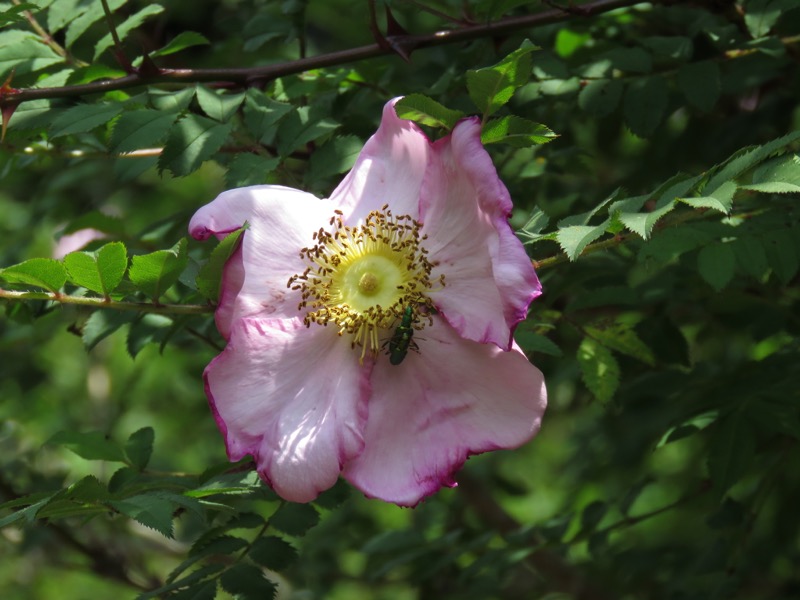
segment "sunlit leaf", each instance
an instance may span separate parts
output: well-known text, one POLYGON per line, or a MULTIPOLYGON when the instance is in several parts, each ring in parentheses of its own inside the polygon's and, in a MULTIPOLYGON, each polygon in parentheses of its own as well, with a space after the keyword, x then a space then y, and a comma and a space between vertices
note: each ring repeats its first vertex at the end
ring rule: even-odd
POLYGON ((421 94, 411 94, 398 101, 395 105, 395 110, 399 118, 410 120, 427 126, 443 128, 449 130, 453 128, 456 122, 464 116, 462 112, 450 109, 428 97, 421 94))
POLYGON ((231 128, 230 124, 221 123, 196 115, 188 115, 182 119, 170 129, 163 151, 158 160, 159 171, 167 170, 177 176, 189 174, 194 171, 205 161, 218 151, 230 134, 231 128))
POLYGON ((67 279, 67 271, 62 263, 54 259, 34 258, 0 270, 0 277, 8 282, 44 288, 52 292, 58 292, 64 285, 67 279))
POLYGON ((128 264, 126 247, 120 242, 113 242, 105 245, 96 252, 74 252, 67 255, 64 260, 70 279, 74 284, 106 296, 115 290, 122 280, 128 264))
POLYGON ((598 342, 589 337, 585 337, 579 347, 577 356, 581 371, 583 380, 589 390, 600 402, 607 403, 613 398, 620 384, 620 369, 616 360, 610 351, 598 342))
POLYGON ((188 262, 186 238, 182 238, 171 250, 161 250, 145 255, 133 256, 129 271, 129 279, 156 302, 177 280, 188 262))

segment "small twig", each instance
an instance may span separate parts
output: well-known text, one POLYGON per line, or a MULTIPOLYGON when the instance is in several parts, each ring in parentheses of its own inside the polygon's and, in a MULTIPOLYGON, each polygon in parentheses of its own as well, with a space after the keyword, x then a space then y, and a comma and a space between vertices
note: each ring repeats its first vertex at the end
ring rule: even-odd
MULTIPOLYGON (((312 70, 355 62, 397 52, 392 48, 385 48, 376 43, 364 46, 272 65, 246 68, 189 69, 162 69, 154 75, 133 72, 123 77, 72 86, 22 89, 16 94, 0 97, 0 108, 36 99, 67 98, 162 83, 191 84, 201 82, 225 82, 245 87, 255 84, 262 84, 280 77, 297 74, 312 70)), ((442 30, 427 34, 397 36, 393 38, 394 43, 410 50, 463 42, 480 38, 506 35, 516 31, 558 22, 571 17, 560 10, 546 10, 535 14, 505 18, 489 24, 473 25, 450 30, 442 30)), ((596 0, 583 6, 589 16, 636 4, 639 0, 596 0)))
POLYGON ((84 306, 99 309, 107 309, 169 315, 203 315, 213 313, 216 307, 209 305, 173 304, 156 304, 143 302, 121 301, 111 301, 98 297, 82 297, 57 294, 49 292, 15 291, 0 289, 0 299, 15 301, 39 301, 43 300, 57 303, 84 306))
MULTIPOLYGON (((65 48, 55 41, 46 29, 41 25, 33 14, 28 10, 24 10, 22 14, 28 22, 33 30, 39 35, 43 42, 49 46, 54 52, 65 59, 69 62, 78 66, 83 67, 88 66, 86 62, 76 61, 65 48)), ((10 0, 16 6, 22 4, 21 0, 10 0)))
MULTIPOLYGON (((641 239, 639 236, 632 233, 616 234, 613 238, 587 245, 575 260, 598 251, 604 250, 618 246, 632 239, 641 239)), ((686 222, 706 217, 709 213, 705 210, 700 209, 681 213, 677 217, 656 223, 655 226, 658 230, 682 224, 686 222)), ((569 262, 569 257, 563 252, 556 255, 537 260, 533 259, 532 263, 536 271, 546 269, 565 262, 569 262)))
POLYGON ((132 64, 125 53, 120 38, 119 38, 107 0, 101 0, 102 5, 109 31, 113 41, 115 49, 115 57, 119 63, 127 73, 133 73, 134 71, 132 64))
POLYGON ((615 530, 636 525, 640 523, 653 518, 674 509, 695 499, 707 493, 711 488, 709 481, 704 481, 697 489, 679 498, 673 502, 651 511, 634 517, 627 517, 616 522, 604 528, 591 531, 577 533, 570 539, 564 542, 565 545, 571 545, 585 541, 594 535, 610 533, 615 530))

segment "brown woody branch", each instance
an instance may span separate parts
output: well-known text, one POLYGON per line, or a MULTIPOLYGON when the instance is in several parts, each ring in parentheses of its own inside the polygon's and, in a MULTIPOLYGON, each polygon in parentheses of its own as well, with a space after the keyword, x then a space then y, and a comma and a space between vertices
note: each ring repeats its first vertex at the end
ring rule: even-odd
MULTIPOLYGON (((485 37, 496 37, 533 27, 540 26, 578 17, 576 10, 565 8, 553 8, 529 15, 505 18, 492 23, 466 26, 425 34, 392 36, 391 47, 377 43, 359 47, 267 66, 243 68, 187 69, 160 69, 154 73, 135 72, 122 77, 72 86, 22 89, 13 94, 0 95, 0 108, 17 105, 30 100, 75 97, 137 87, 145 85, 169 83, 188 84, 206 82, 223 82, 244 87, 259 86, 277 78, 316 69, 350 63, 396 52, 395 48, 402 48, 408 53, 419 49, 467 41, 485 37)), ((595 0, 580 6, 580 17, 590 17, 616 9, 637 4, 637 0, 595 0)))

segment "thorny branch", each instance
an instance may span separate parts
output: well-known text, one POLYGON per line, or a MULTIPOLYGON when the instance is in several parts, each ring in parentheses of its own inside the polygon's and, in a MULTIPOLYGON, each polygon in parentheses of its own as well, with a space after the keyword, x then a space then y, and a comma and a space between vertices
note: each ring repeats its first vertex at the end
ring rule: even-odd
MULTIPOLYGON (((350 63, 396 52, 393 48, 400 47, 410 54, 414 50, 488 37, 502 36, 517 31, 575 18, 575 14, 563 8, 553 8, 533 14, 506 18, 488 24, 470 25, 426 34, 394 36, 390 47, 378 43, 267 66, 241 68, 185 69, 158 69, 153 73, 140 70, 119 78, 110 79, 72 86, 22 89, 15 93, 0 97, 0 108, 19 104, 30 100, 75 97, 153 84, 168 83, 192 84, 202 82, 215 82, 232 84, 244 87, 263 85, 277 78, 317 69, 350 63)), ((581 6, 581 17, 590 17, 616 9, 637 4, 638 0, 595 0, 581 6)))

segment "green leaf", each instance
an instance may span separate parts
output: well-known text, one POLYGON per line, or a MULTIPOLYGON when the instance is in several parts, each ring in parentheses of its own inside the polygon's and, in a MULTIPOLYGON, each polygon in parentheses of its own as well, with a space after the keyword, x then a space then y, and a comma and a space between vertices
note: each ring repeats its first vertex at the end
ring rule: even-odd
POLYGON ((750 236, 743 236, 736 239, 732 244, 738 265, 740 269, 752 277, 759 281, 763 280, 769 269, 769 264, 763 244, 757 238, 750 236))
MULTIPOLYGON (((88 4, 85 11, 71 21, 65 36, 65 45, 69 49, 92 25, 105 17, 102 3, 98 1, 93 1, 88 4)), ((126 0, 108 0, 109 11, 113 12, 125 4, 126 0)))
MULTIPOLYGON (((189 554, 195 561, 200 558, 217 555, 230 555, 248 546, 248 541, 239 537, 227 535, 220 536, 207 539, 204 534, 190 549, 189 554)), ((176 578, 171 574, 167 580, 172 580, 176 578)))
POLYGON ((745 4, 744 22, 753 38, 761 38, 769 33, 783 13, 789 10, 798 8, 797 0, 748 0, 745 4))
POLYGON ((276 157, 265 157, 259 154, 240 153, 236 155, 232 161, 227 165, 226 180, 227 188, 243 187, 253 185, 265 184, 269 181, 270 175, 280 164, 280 159, 276 157))
POLYGON ((25 521, 29 523, 34 521, 39 511, 46 507, 55 494, 50 494, 45 498, 27 506, 25 509, 13 512, 0 520, 0 529, 24 519, 25 521))
POLYGON ((689 104, 704 112, 710 112, 718 101, 721 90, 721 84, 720 69, 717 62, 708 60, 684 65, 678 70, 677 81, 679 87, 689 104))
POLYGON ((693 43, 688 37, 680 36, 653 36, 642 39, 642 44, 651 51, 658 62, 666 62, 670 63, 683 62, 691 58, 693 47, 693 43))
POLYGON ((615 203, 609 210, 623 225, 631 231, 638 234, 644 239, 648 239, 656 223, 664 216, 673 210, 675 206, 675 201, 665 201, 661 206, 657 206, 654 210, 646 212, 638 212, 647 200, 649 196, 640 196, 615 203))
POLYGON ((756 449, 752 423, 744 411, 738 410, 722 418, 714 425, 709 441, 708 466, 713 488, 719 497, 723 496, 731 486, 739 480, 749 466, 756 449))
POLYGON ((203 85, 198 85, 196 91, 196 97, 201 108, 208 116, 217 121, 223 122, 227 122, 239 108, 244 100, 245 96, 244 92, 235 94, 223 93, 218 93, 209 89, 203 85))
POLYGON ((13 29, 0 32, 0 72, 4 79, 13 71, 16 76, 38 71, 64 61, 62 57, 55 53, 50 47, 43 43, 32 33, 13 29))
POLYGON ((349 170, 355 162, 364 145, 361 139, 353 135, 334 137, 314 152, 309 161, 309 170, 307 176, 307 181, 315 181, 323 178, 342 173, 349 170))
POLYGON ((599 55, 598 59, 609 61, 612 68, 629 73, 635 73, 646 74, 651 72, 653 67, 652 55, 642 48, 634 46, 635 47, 617 47, 610 50, 599 55))
POLYGON ((753 148, 743 149, 732 156, 716 169, 703 190, 704 194, 711 195, 722 185, 732 180, 771 157, 771 155, 800 139, 800 129, 767 143, 753 148))
POLYGON ((121 513, 154 530, 169 538, 173 538, 173 514, 177 507, 173 502, 154 494, 141 494, 120 500, 112 501, 108 504, 121 513))
POLYGON ((202 163, 218 151, 228 137, 231 130, 231 124, 224 124, 196 115, 190 114, 178 122, 169 132, 166 143, 158 161, 159 171, 169 170, 174 176, 182 176, 187 175, 199 168, 202 163))
POLYGON ((569 260, 573 261, 578 257, 588 244, 594 241, 603 235, 606 231, 607 226, 610 224, 610 218, 597 226, 579 225, 569 226, 558 230, 557 241, 567 255, 569 260))
POLYGON ((158 344, 163 348, 171 335, 176 331, 176 322, 171 318, 165 315, 151 314, 145 314, 132 321, 128 333, 126 341, 126 347, 131 357, 135 358, 144 347, 152 342, 158 344))
POLYGON ((125 446, 125 452, 131 464, 140 471, 146 468, 152 454, 154 439, 154 432, 153 428, 148 426, 135 431, 129 438, 125 446))
POLYGON ((179 113, 185 111, 189 106, 195 94, 196 88, 192 86, 177 91, 163 90, 156 88, 152 88, 148 90, 148 96, 150 101, 154 108, 160 111, 179 113))
POLYGON ((763 182, 765 183, 754 184, 741 186, 741 189, 763 193, 773 194, 800 193, 800 185, 786 182, 763 182))
POLYGON ((114 462, 126 462, 125 456, 120 446, 111 440, 103 433, 98 431, 82 433, 74 431, 61 431, 50 438, 47 443, 61 445, 65 447, 82 458, 89 460, 100 460, 114 462))
MULTIPOLYGON (((117 34, 120 40, 124 40, 131 31, 142 25, 147 18, 160 14, 164 10, 162 6, 154 3, 149 3, 143 8, 129 17, 122 23, 116 26, 117 34)), ((93 61, 97 61, 99 57, 104 51, 112 46, 114 42, 110 32, 100 39, 95 46, 93 61)))
POLYGON ((282 571, 295 562, 297 558, 297 552, 293 546, 284 540, 277 537, 271 536, 257 539, 253 544, 248 554, 251 559, 258 564, 268 569, 278 571, 282 571))
POLYGON ((288 503, 282 505, 270 518, 270 525, 277 530, 292 536, 302 536, 319 522, 319 514, 313 506, 306 504, 300 504, 288 503))
MULTIPOLYGON (((164 597, 165 593, 183 588, 187 588, 214 576, 221 571, 225 569, 225 566, 220 564, 206 565, 194 571, 182 579, 167 584, 158 588, 137 596, 137 600, 148 600, 159 597, 164 597)), ((172 599, 177 597, 175 594, 168 597, 172 599)), ((199 596, 200 600, 205 600, 203 596, 199 596)), ((211 582, 215 585, 215 580, 211 582)), ((202 588, 203 584, 199 586, 202 588)))
POLYGON ((578 98, 578 104, 585 111, 595 117, 603 117, 608 115, 614 111, 619 104, 624 86, 621 80, 613 79, 601 79, 590 81, 586 86, 581 89, 578 98))
POLYGON ((105 126, 112 119, 121 112, 123 108, 121 104, 117 103, 101 104, 85 104, 76 106, 59 115, 53 122, 50 131, 53 138, 71 134, 88 132, 100 126, 105 126))
POLYGON ((277 129, 276 124, 294 109, 292 105, 275 101, 259 90, 251 89, 246 94, 245 106, 243 110, 245 123, 249 132, 259 141, 263 143, 270 143, 274 138, 277 129))
POLYGON ((338 123, 331 118, 318 116, 309 106, 301 107, 290 113, 281 120, 277 133, 277 149, 280 156, 285 157, 295 150, 303 147, 310 142, 317 140, 329 134, 338 127, 338 123))
POLYGON ((706 282, 710 284, 716 291, 721 291, 732 279, 735 268, 735 254, 730 244, 719 242, 703 247, 698 254, 698 269, 700 274, 706 282))
POLYGON ((123 70, 100 64, 89 65, 89 66, 72 70, 67 81, 68 84, 73 85, 88 83, 102 79, 111 79, 127 75, 123 70))
POLYGON ((7 8, 4 8, 2 13, 0 13, 0 27, 12 23, 20 23, 26 20, 25 16, 20 13, 29 10, 34 12, 38 10, 38 6, 30 3, 23 2, 17 5, 13 5, 7 8))
POLYGON ((153 58, 164 56, 176 53, 190 47, 201 45, 206 45, 210 44, 209 40, 201 34, 191 31, 183 31, 176 36, 168 43, 160 49, 150 53, 150 57, 153 58))
POLYGON ((518 329, 515 335, 516 342, 522 347, 525 352, 539 352, 558 357, 563 356, 562 350, 553 342, 548 338, 542 335, 537 334, 531 331, 518 329))
POLYGON ((209 539, 205 537, 215 530, 210 530, 195 542, 188 553, 188 557, 170 572, 166 579, 167 584, 173 582, 184 572, 190 567, 199 561, 210 556, 228 556, 248 546, 248 542, 242 538, 226 535, 215 537, 209 539))
MULTIPOLYGON (((185 492, 186 497, 199 498, 204 498, 209 496, 221 494, 228 495, 248 495, 262 488, 263 484, 255 471, 238 472, 227 473, 214 477, 196 489, 185 492)), ((225 467, 230 469, 230 465, 226 462, 225 467)))
POLYGON ((589 337, 585 337, 578 350, 577 356, 582 375, 582 379, 589 390, 600 402, 607 403, 612 399, 619 385, 620 379, 620 370, 616 360, 610 351, 598 342, 589 337))
POLYGON ((794 236, 787 230, 776 229, 770 232, 769 237, 765 244, 766 253, 769 260, 770 266, 780 281, 787 285, 798 271, 798 255, 795 243, 796 237, 796 233, 794 236))
POLYGON ((139 318, 139 316, 129 312, 112 310, 96 310, 91 314, 86 322, 83 326, 81 332, 82 340, 87 351, 92 349, 101 341, 113 333, 121 327, 139 318))
POLYGON ((399 118, 413 121, 423 125, 451 130, 460 119, 464 117, 464 112, 450 109, 430 98, 421 94, 411 94, 396 102, 394 109, 399 118))
POLYGON ((511 115, 487 122, 484 126, 481 135, 482 144, 496 143, 500 142, 509 144, 516 147, 528 147, 534 145, 547 143, 558 136, 544 125, 511 115))
POLYGON ((608 505, 602 501, 593 501, 585 507, 581 514, 581 533, 583 534, 595 530, 606 514, 608 510, 608 505))
POLYGON ((179 115, 175 112, 171 112, 149 109, 142 109, 123 113, 115 123, 109 141, 109 149, 115 153, 123 153, 159 145, 179 115))
POLYGON ((94 476, 88 475, 69 486, 59 494, 64 498, 81 502, 86 502, 105 501, 109 496, 108 488, 94 476))
POLYGON ((80 6, 83 0, 54 0, 48 8, 47 15, 47 29, 50 34, 54 34, 63 28, 82 13, 84 8, 80 6))
POLYGON ((239 229, 226 236, 213 250, 208 260, 201 268, 196 279, 197 288, 200 293, 212 303, 216 303, 219 298, 223 268, 226 263, 238 246, 239 238, 245 229, 239 229))
POLYGON ((241 600, 272 600, 275 596, 277 589, 274 583, 268 580, 260 569, 249 565, 240 563, 235 565, 223 573, 220 578, 220 582, 224 590, 234 595, 241 600))
POLYGON ((651 366, 655 365, 655 357, 651 349, 645 344, 628 324, 618 321, 602 321, 585 327, 585 333, 608 348, 639 360, 651 366))
POLYGON ((643 261, 654 260, 659 263, 665 264, 675 260, 683 254, 712 241, 714 237, 696 228, 686 225, 676 228, 666 229, 661 232, 641 248, 639 258, 643 261))
POLYGON ((182 238, 175 246, 168 250, 161 250, 145 255, 133 256, 129 274, 130 280, 141 290, 156 301, 176 282, 188 262, 187 245, 186 239, 182 238))
POLYGON ((57 260, 44 258, 34 258, 0 270, 0 277, 11 283, 27 285, 43 288, 56 293, 63 287, 67 279, 67 271, 63 264, 57 260))
POLYGON ((647 137, 653 133, 662 120, 667 106, 668 90, 665 80, 658 75, 635 80, 629 84, 625 93, 623 104, 625 122, 633 133, 640 137, 647 137))
POLYGON ((532 62, 530 54, 537 48, 529 43, 511 53, 496 65, 476 70, 467 71, 466 77, 468 90, 470 97, 485 117, 494 113, 510 100, 515 90, 527 83, 532 71, 532 62))
POLYGON ((712 195, 690 198, 679 198, 678 200, 695 208, 710 208, 727 215, 731 211, 735 194, 737 187, 736 183, 732 181, 728 181, 719 186, 712 195))
POLYGON ((122 280, 128 264, 127 251, 123 243, 119 242, 112 242, 105 245, 96 252, 74 252, 67 255, 64 260, 70 279, 74 284, 106 296, 115 290, 122 280))
POLYGON ((770 160, 761 165, 754 171, 751 185, 742 186, 743 189, 765 193, 795 193, 800 192, 800 156, 791 154, 770 160))

